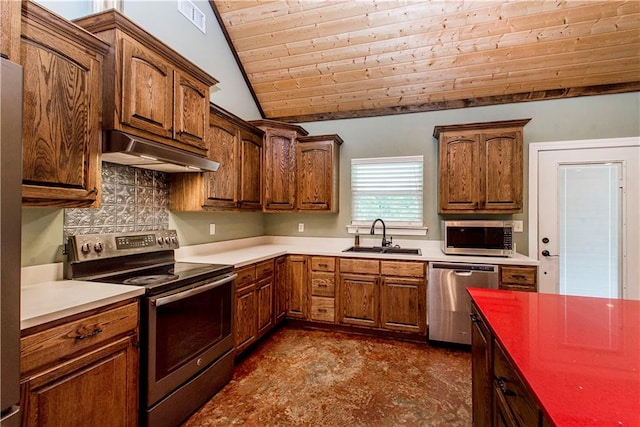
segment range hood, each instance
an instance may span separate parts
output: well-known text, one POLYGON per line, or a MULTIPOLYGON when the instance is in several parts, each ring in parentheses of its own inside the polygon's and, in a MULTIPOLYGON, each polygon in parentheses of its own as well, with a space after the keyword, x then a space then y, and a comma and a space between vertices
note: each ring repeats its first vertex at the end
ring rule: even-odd
POLYGON ((136 167, 172 173, 185 172, 212 172, 217 170, 219 166, 217 162, 146 139, 135 136, 119 131, 106 131, 103 136, 102 159, 104 161, 136 167))

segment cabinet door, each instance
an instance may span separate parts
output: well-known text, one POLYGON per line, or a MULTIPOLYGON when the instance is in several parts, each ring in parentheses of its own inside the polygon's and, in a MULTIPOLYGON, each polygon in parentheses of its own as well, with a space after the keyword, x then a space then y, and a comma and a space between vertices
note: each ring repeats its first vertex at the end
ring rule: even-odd
POLYGON ((262 209, 262 177, 263 173, 262 162, 262 158, 263 140, 261 136, 241 129, 240 134, 240 168, 239 172, 238 201, 240 208, 251 209, 262 209))
POLYGON ((25 204, 59 206, 90 206, 99 200, 98 193, 101 166, 99 161, 100 139, 100 120, 102 109, 102 56, 93 54, 74 43, 30 20, 25 20, 21 42, 21 63, 24 69, 23 106, 23 200, 25 204))
POLYGON ((479 177, 480 136, 475 133, 461 133, 457 134, 449 134, 441 136, 439 151, 440 171, 439 199, 440 213, 449 210, 473 210, 479 207, 479 177))
POLYGON ((215 172, 208 172, 204 174, 204 186, 205 198, 204 202, 206 206, 225 208, 235 208, 237 205, 237 180, 239 164, 237 146, 238 131, 234 125, 220 117, 211 114, 209 128, 206 135, 206 140, 209 152, 208 157, 211 159, 220 163, 219 169, 215 172))
POLYGON ((21 385, 21 405, 23 409, 23 425, 34 426, 44 425, 57 426, 137 426, 138 410, 138 355, 134 337, 126 337, 107 345, 99 348, 80 357, 69 360, 53 368, 27 378, 21 385))
POLYGON ((274 315, 276 324, 285 319, 287 311, 286 301, 287 299, 287 285, 288 281, 287 276, 287 256, 282 256, 275 259, 275 275, 274 279, 275 291, 274 315))
POLYGON ((177 140, 201 150, 205 150, 206 148, 204 140, 209 121, 209 92, 210 88, 205 84, 178 71, 175 71, 174 78, 174 95, 173 99, 174 105, 173 119, 175 124, 173 137, 177 140))
POLYGON ((20 49, 21 13, 21 2, 10 0, 0 0, 0 53, 13 62, 19 62, 20 49))
POLYGON ((121 123, 142 130, 167 138, 173 138, 173 69, 168 62, 151 52, 135 41, 124 38, 121 39, 122 47, 121 65, 122 69, 122 104, 121 123))
POLYGON ((235 353, 238 354, 255 341, 257 334, 257 320, 256 313, 257 309, 256 298, 255 285, 251 285, 236 293, 235 322, 235 344, 236 348, 235 353))
POLYGON ((297 207, 301 210, 330 210, 331 206, 333 179, 332 173, 333 167, 332 163, 333 157, 333 144, 330 140, 329 142, 323 142, 299 143, 297 147, 297 207))
POLYGON ((287 303, 287 316, 297 318, 306 319, 308 314, 308 295, 307 286, 306 257, 298 255, 292 255, 288 257, 287 303))
POLYGON ((490 332, 480 317, 475 306, 472 307, 472 403, 473 425, 477 427, 491 427, 492 423, 491 410, 493 404, 492 400, 493 394, 493 379, 491 339, 490 332))
POLYGON ((381 311, 381 327, 386 329, 418 333, 422 334, 426 333, 426 284, 425 279, 420 279, 393 277, 389 277, 383 276, 381 284, 380 313, 381 311))
POLYGON ((481 146, 483 151, 481 169, 481 193, 483 197, 480 208, 487 210, 497 210, 501 212, 520 212, 522 208, 523 177, 522 156, 522 135, 519 131, 500 133, 483 133, 481 146))
POLYGON ((375 327, 379 326, 379 318, 378 309, 379 293, 378 280, 377 276, 357 275, 340 275, 339 290, 339 314, 338 321, 339 323, 371 327, 375 327))
POLYGON ((274 280, 273 275, 258 282, 256 289, 257 299, 257 332, 258 336, 262 335, 270 329, 273 325, 273 300, 274 280))
POLYGON ((268 131, 266 135, 265 144, 265 183, 264 194, 265 210, 291 210, 295 208, 295 191, 296 187, 295 172, 296 132, 281 132, 268 131))

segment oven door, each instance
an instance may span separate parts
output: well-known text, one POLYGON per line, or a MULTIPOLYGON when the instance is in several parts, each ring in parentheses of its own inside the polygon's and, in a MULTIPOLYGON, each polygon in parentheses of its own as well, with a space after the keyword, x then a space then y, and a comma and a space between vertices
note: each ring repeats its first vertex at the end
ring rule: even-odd
POLYGON ((146 406, 150 407, 194 376, 233 348, 233 282, 237 274, 210 279, 162 294, 146 298, 147 321, 146 336, 146 377, 147 397, 146 406))

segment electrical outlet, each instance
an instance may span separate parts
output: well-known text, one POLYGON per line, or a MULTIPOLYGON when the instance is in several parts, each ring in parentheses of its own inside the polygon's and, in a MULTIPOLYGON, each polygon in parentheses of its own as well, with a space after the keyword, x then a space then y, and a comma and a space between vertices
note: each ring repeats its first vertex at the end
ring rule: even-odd
POLYGON ((209 234, 211 235, 215 235, 216 231, 216 227, 214 223, 210 224, 209 234))
POLYGON ((298 226, 298 232, 304 232, 304 223, 299 223, 298 226))
POLYGON ((521 220, 515 220, 517 221, 513 221, 513 231, 516 232, 523 232, 523 221, 521 220))

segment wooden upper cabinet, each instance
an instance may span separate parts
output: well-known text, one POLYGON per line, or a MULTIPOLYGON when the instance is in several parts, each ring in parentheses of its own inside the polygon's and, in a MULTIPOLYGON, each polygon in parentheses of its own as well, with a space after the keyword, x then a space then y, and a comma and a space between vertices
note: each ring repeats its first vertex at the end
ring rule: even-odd
POLYGON ((135 41, 127 38, 123 38, 119 41, 121 45, 122 83, 122 113, 120 119, 122 124, 130 126, 169 138, 172 136, 173 111, 173 70, 167 61, 154 54, 135 41))
POLYGON ((220 163, 218 170, 213 173, 205 173, 204 178, 205 206, 224 208, 235 208, 237 205, 237 193, 238 171, 240 167, 239 156, 237 144, 238 129, 234 124, 224 118, 212 113, 210 117, 210 121, 209 130, 205 138, 209 147, 209 157, 220 163))
POLYGON ((209 88, 218 81, 114 9, 73 21, 113 46, 106 59, 105 88, 104 92, 105 102, 103 125, 105 129, 120 130, 203 156, 207 155, 205 136, 209 123, 209 88))
POLYGON ((0 54, 4 57, 16 63, 20 61, 20 43, 21 21, 21 2, 13 0, 0 0, 0 54))
POLYGON ((191 173, 177 173, 170 176, 172 190, 170 196, 169 208, 173 210, 190 211, 213 210, 262 210, 262 162, 263 132, 234 115, 212 104, 205 134, 205 146, 208 151, 208 158, 220 163, 218 171, 199 174, 191 173))
POLYGON ((339 176, 339 148, 343 141, 338 135, 322 135, 320 136, 307 136, 298 138, 297 151, 296 155, 297 159, 297 209, 301 211, 325 211, 338 212, 339 176))
POLYGON ((298 137, 307 135, 307 131, 299 126, 268 120, 256 120, 249 122, 265 132, 264 145, 264 187, 263 191, 264 201, 264 211, 291 211, 296 209, 296 145, 298 137))
POLYGON ((263 147, 263 139, 262 134, 244 129, 240 129, 239 136, 240 166, 239 170, 238 201, 238 207, 243 209, 262 210, 262 205, 263 147))
POLYGON ((20 62, 24 69, 23 107, 23 205, 74 207, 98 206, 99 202, 100 174, 100 146, 101 142, 100 119, 102 112, 102 69, 104 57, 110 46, 78 27, 32 2, 23 2, 22 7, 22 18, 20 62))
POLYGON ((515 213, 522 212, 523 202, 523 128, 530 119, 494 122, 441 126, 435 126, 434 135, 439 141, 439 213, 515 213))
POLYGON ((187 74, 175 71, 174 75, 175 81, 174 106, 175 128, 175 138, 187 144, 206 149, 204 141, 206 129, 208 124, 209 104, 209 96, 210 88, 208 85, 188 76, 187 74))

